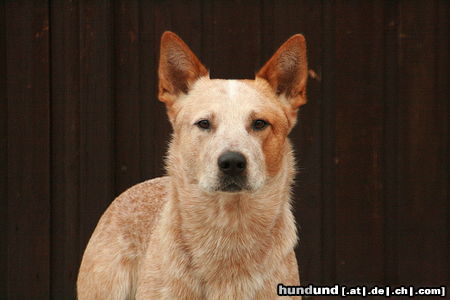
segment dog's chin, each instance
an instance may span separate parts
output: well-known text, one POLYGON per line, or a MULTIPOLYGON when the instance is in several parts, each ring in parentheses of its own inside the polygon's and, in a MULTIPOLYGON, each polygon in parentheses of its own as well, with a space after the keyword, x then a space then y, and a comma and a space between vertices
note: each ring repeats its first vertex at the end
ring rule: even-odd
POLYGON ((240 185, 241 184, 234 183, 230 183, 226 185, 221 185, 218 189, 219 192, 235 193, 244 191, 249 189, 240 185))
POLYGON ((197 182, 199 189, 209 194, 220 193, 248 193, 257 192, 264 184, 264 178, 259 178, 260 180, 253 181, 249 180, 249 178, 245 176, 232 177, 226 176, 219 176, 215 178, 201 178, 197 182))
POLYGON ((199 184, 200 189, 207 193, 211 194, 218 193, 233 193, 250 192, 254 190, 248 185, 243 183, 233 182, 224 182, 213 184, 214 185, 202 184, 200 181, 199 184))
POLYGON ((217 189, 219 192, 236 193, 245 191, 249 191, 250 189, 247 182, 247 177, 245 176, 225 176, 227 175, 219 177, 219 181, 217 189))

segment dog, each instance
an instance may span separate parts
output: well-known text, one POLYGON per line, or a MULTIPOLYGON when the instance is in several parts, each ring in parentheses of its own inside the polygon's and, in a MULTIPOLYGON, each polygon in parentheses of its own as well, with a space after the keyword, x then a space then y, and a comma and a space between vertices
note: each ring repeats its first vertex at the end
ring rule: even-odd
POLYGON ((306 102, 307 62, 305 38, 299 33, 286 41, 257 73, 254 80, 234 80, 210 79, 208 71, 186 44, 173 32, 165 32, 161 39, 159 70, 159 100, 165 104, 173 130, 166 161, 167 176, 146 181, 132 187, 116 198, 101 218, 85 250, 79 272, 77 283, 77 299, 277 299, 277 284, 299 285, 299 274, 294 250, 297 240, 295 221, 291 209, 291 188, 295 174, 294 157, 288 134, 296 123, 297 110, 306 102))

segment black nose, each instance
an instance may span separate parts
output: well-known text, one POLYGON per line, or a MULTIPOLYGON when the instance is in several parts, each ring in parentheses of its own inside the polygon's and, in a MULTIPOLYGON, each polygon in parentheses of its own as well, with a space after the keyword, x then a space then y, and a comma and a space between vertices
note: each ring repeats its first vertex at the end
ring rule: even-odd
POLYGON ((229 151, 222 154, 218 159, 218 165, 220 170, 227 175, 233 176, 241 174, 245 169, 246 167, 246 160, 244 156, 240 153, 238 152, 233 152, 229 151))

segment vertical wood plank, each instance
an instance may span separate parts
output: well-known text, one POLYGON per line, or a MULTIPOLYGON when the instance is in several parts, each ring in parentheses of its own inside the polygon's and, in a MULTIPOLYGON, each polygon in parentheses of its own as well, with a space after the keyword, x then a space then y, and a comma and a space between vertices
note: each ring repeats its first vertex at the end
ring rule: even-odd
MULTIPOLYGON (((155 11, 160 2, 146 1, 140 1, 139 17, 140 19, 139 33, 140 45, 139 49, 140 53, 140 59, 139 70, 140 76, 139 80, 140 100, 140 155, 141 173, 142 179, 148 179, 160 176, 163 172, 163 163, 161 158, 165 150, 165 144, 161 141, 167 139, 169 132, 168 128, 164 135, 155 129, 162 123, 167 127, 171 125, 164 119, 165 115, 163 104, 157 100, 157 80, 159 36, 155 32, 155 11)), ((166 127, 161 126, 163 130, 166 127)))
POLYGON ((170 3, 159 4, 155 12, 155 33, 158 40, 157 49, 159 49, 159 39, 164 30, 172 30, 182 38, 199 58, 202 58, 201 46, 202 38, 201 34, 202 18, 202 10, 201 1, 187 1, 177 0, 170 3))
MULTIPOLYGON (((438 120, 434 120, 439 128, 440 137, 438 141, 439 146, 438 170, 436 173, 439 184, 439 198, 437 205, 441 208, 435 208, 430 217, 434 219, 435 217, 443 218, 431 225, 432 227, 442 225, 444 229, 437 237, 433 237, 436 241, 437 247, 442 247, 439 257, 435 257, 433 268, 438 268, 438 272, 435 277, 428 280, 431 282, 445 282, 448 288, 450 284, 450 277, 446 266, 450 266, 450 258, 448 254, 450 251, 450 225, 449 190, 450 186, 449 181, 449 171, 450 167, 449 160, 449 114, 449 103, 448 99, 450 94, 450 75, 448 66, 450 65, 449 55, 450 51, 450 30, 449 26, 450 10, 450 2, 439 0, 435 9, 436 14, 435 18, 436 22, 435 32, 437 36, 435 40, 436 46, 437 56, 435 64, 436 68, 436 102, 438 113, 438 120), (439 209, 442 211, 448 210, 446 213, 441 212, 437 215, 433 214, 439 209)), ((428 208, 428 202, 424 202, 427 208, 428 208)), ((434 255, 431 249, 430 250, 431 255, 434 255)), ((427 199, 430 199, 427 194, 427 199)))
POLYGON ((439 55, 441 46, 443 50, 448 49, 448 36, 439 35, 448 25, 448 14, 441 15, 437 1, 401 1, 400 6, 399 51, 399 107, 398 111, 399 127, 399 175, 398 226, 396 230, 397 237, 398 265, 399 280, 413 284, 430 285, 440 285, 448 279, 448 251, 448 221, 447 174, 448 170, 444 164, 447 160, 447 122, 448 94, 442 98, 442 92, 448 85, 448 80, 444 82, 439 80, 448 79, 448 74, 443 77, 439 55), (447 25, 437 28, 441 17, 447 18, 447 25))
POLYGON ((49 117, 49 47, 48 1, 8 1, 6 8, 7 68, 8 128, 8 164, 8 276, 8 298, 18 298, 27 299, 40 298, 44 299, 49 298, 50 292, 49 270, 50 254, 50 189, 49 185, 50 167, 49 157, 50 153, 49 134, 50 130, 49 117))
POLYGON ((139 45, 141 36, 139 30, 139 3, 137 0, 125 1, 114 1, 114 22, 115 26, 114 43, 114 62, 115 78, 114 82, 115 110, 115 172, 116 176, 115 193, 117 195, 133 185, 139 182, 141 178, 140 161, 140 152, 141 148, 140 143, 140 92, 139 88, 140 80, 139 68, 140 60, 139 45))
POLYGON ((335 1, 324 1, 322 8, 323 13, 322 42, 323 51, 322 60, 322 79, 323 103, 321 111, 322 117, 322 127, 321 131, 322 139, 322 151, 321 155, 322 165, 322 226, 322 251, 321 255, 322 283, 328 285, 336 284, 336 197, 335 193, 336 181, 335 174, 336 168, 335 159, 336 151, 335 147, 336 137, 336 86, 336 56, 335 35, 334 33, 336 21, 336 16, 335 1))
POLYGON ((397 270, 397 262, 399 254, 397 251, 397 235, 394 234, 398 225, 398 150, 398 79, 398 26, 399 22, 398 9, 398 2, 390 1, 384 2, 384 24, 385 28, 384 35, 384 96, 383 94, 385 115, 384 122, 384 149, 383 176, 385 217, 384 226, 384 242, 385 246, 384 253, 384 279, 386 283, 393 284, 399 284, 397 270))
POLYGON ((112 19, 112 9, 110 1, 80 1, 80 146, 80 251, 84 252, 85 247, 101 215, 113 199, 114 179, 114 144, 113 95, 112 91, 113 79, 112 58, 113 60, 112 43, 113 26, 112 19))
POLYGON ((52 129, 51 136, 52 151, 51 155, 52 171, 51 189, 52 193, 52 226, 51 285, 52 299, 76 299, 75 284, 78 272, 80 257, 82 253, 79 248, 80 238, 79 225, 80 185, 80 89, 79 20, 79 10, 78 1, 69 2, 59 0, 53 2, 50 7, 51 21, 51 114, 52 129))
POLYGON ((384 210, 381 175, 382 169, 384 107, 382 102, 383 80, 382 72, 383 52, 383 6, 381 2, 336 1, 336 74, 340 74, 336 78, 336 234, 340 238, 336 238, 337 274, 338 282, 350 284, 380 284, 384 278, 383 262, 384 242, 383 228, 384 210))
POLYGON ((114 2, 114 22, 115 26, 114 43, 114 69, 115 75, 114 86, 115 108, 115 151, 116 178, 115 193, 116 195, 140 181, 140 122, 139 113, 140 109, 139 92, 139 64, 140 60, 139 53, 139 44, 140 40, 139 27, 139 4, 137 0, 130 1, 120 1, 114 2))
POLYGON ((7 134, 8 115, 7 111, 8 105, 7 99, 6 56, 6 24, 5 5, 2 1, 0 4, 0 240, 3 241, 0 246, 0 295, 7 295, 7 277, 8 255, 8 242, 7 244, 8 230, 7 222, 8 214, 7 175, 8 177, 7 158, 8 141, 7 134))
POLYGON ((299 233, 299 246, 296 248, 302 286, 311 283, 318 284, 322 277, 320 265, 322 253, 321 237, 322 229, 321 215, 322 209, 321 188, 321 155, 322 141, 321 137, 322 119, 322 98, 321 83, 322 61, 321 29, 322 21, 322 5, 316 1, 264 1, 262 6, 261 43, 263 47, 260 51, 263 57, 260 66, 264 64, 284 41, 294 34, 303 33, 307 41, 308 63, 311 76, 308 83, 308 103, 300 109, 297 125, 290 135, 297 158, 298 173, 296 179, 293 205, 299 233))
POLYGON ((202 50, 210 72, 211 78, 242 79, 253 79, 258 68, 261 54, 260 49, 261 34, 260 30, 261 20, 260 1, 256 0, 246 1, 235 0, 231 1, 204 1, 203 24, 203 33, 205 40, 202 50))

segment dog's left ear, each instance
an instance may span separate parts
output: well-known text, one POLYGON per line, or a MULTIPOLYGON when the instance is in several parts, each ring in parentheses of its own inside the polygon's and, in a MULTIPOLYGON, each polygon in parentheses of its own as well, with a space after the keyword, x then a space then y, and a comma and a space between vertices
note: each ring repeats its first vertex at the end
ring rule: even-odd
POLYGON ((296 34, 290 38, 283 44, 263 67, 259 71, 255 76, 264 79, 269 83, 276 95, 287 101, 290 121, 292 126, 295 124, 297 110, 302 105, 306 103, 306 87, 308 70, 307 66, 306 43, 304 36, 300 34, 296 34))
POLYGON ((187 94, 191 85, 198 79, 203 76, 208 76, 208 71, 196 56, 178 35, 172 32, 167 31, 163 33, 161 40, 159 70, 159 100, 165 103, 169 109, 174 102, 182 93, 187 94))

